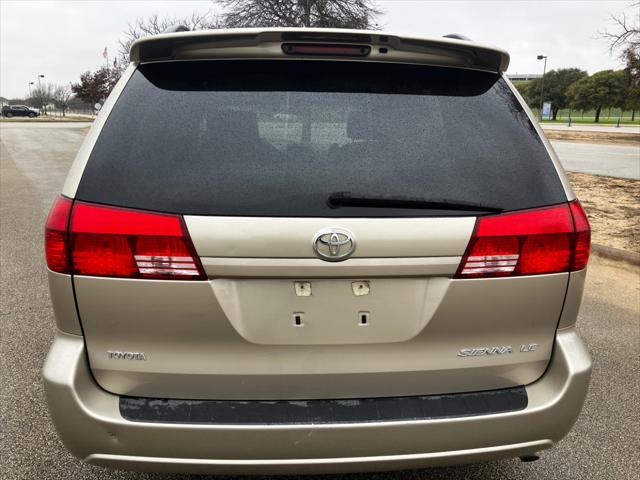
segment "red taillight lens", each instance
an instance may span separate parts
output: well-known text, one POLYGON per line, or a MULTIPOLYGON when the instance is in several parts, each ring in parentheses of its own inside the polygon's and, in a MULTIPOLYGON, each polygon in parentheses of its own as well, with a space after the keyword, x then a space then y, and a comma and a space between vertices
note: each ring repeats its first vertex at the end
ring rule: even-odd
POLYGON ((70 273, 68 253, 67 231, 72 204, 72 200, 64 197, 58 197, 53 204, 47 219, 45 227, 45 254, 48 268, 53 271, 60 273, 70 273))
POLYGON ((72 273, 82 275, 135 278, 174 279, 197 280, 206 278, 201 264, 189 237, 181 216, 141 211, 76 202, 73 207, 69 228, 72 273))
POLYGON ((45 250, 48 268, 59 273, 112 277, 195 280, 206 279, 205 273, 191 241, 181 216, 74 202, 66 197, 59 197, 54 203, 47 219, 45 230, 45 250))
POLYGON ((588 259, 589 243, 589 226, 580 204, 576 201, 568 204, 511 213, 482 217, 477 220, 475 229, 455 278, 478 278, 542 274, 562 272, 584 268, 588 259))
POLYGON ((571 270, 579 270, 585 268, 588 262, 590 250, 590 239, 591 239, 589 222, 585 213, 580 203, 577 200, 570 203, 570 208, 573 220, 575 233, 575 243, 571 267, 571 270))

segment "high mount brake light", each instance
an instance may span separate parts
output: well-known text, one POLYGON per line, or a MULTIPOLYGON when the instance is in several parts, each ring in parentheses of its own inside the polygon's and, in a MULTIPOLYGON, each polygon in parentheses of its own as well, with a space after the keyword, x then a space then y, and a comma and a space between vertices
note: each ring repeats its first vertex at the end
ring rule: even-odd
POLYGON ((371 47, 367 45, 332 44, 300 43, 282 43, 282 49, 285 54, 292 55, 304 55, 327 56, 350 56, 363 57, 369 55, 371 47))
POLYGON ((201 280, 207 278, 189 236, 181 216, 75 202, 61 197, 54 203, 46 228, 46 240, 47 262, 50 269, 62 273, 72 273, 80 275, 134 278, 201 280), (64 224, 64 230, 59 228, 64 224))
POLYGON ((579 270, 585 267, 588 260, 590 244, 590 231, 587 218, 577 199, 571 203, 542 208, 477 218, 474 231, 466 250, 455 278, 479 278, 529 275, 555 273, 579 270))

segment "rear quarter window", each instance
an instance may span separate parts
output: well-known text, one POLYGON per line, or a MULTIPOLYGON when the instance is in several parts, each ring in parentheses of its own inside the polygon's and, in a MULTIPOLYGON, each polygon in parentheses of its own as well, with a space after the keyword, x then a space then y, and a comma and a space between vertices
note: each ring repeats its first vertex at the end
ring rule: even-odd
POLYGON ((275 60, 271 61, 219 60, 148 64, 141 65, 132 76, 113 109, 93 149, 78 188, 77 197, 82 200, 136 208, 195 215, 270 216, 319 217, 464 215, 470 212, 459 211, 353 207, 331 208, 326 200, 336 192, 429 199, 443 199, 484 204, 513 211, 566 201, 565 193, 548 153, 522 108, 503 79, 494 74, 439 67, 361 62, 275 60))

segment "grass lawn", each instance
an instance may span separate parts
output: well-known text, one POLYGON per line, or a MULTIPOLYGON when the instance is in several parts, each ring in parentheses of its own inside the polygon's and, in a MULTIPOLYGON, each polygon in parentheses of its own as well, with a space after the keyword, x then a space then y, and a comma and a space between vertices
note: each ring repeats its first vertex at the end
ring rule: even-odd
MULTIPOLYGON (((632 111, 623 111, 613 108, 603 108, 601 112, 598 124, 608 125, 617 124, 619 117, 621 125, 640 125, 640 111, 636 111, 633 122, 631 119, 633 115, 632 111)), ((559 109, 556 120, 543 120, 544 123, 568 123, 569 116, 571 115, 572 123, 595 123, 595 110, 585 110, 585 111, 565 109, 559 109)))

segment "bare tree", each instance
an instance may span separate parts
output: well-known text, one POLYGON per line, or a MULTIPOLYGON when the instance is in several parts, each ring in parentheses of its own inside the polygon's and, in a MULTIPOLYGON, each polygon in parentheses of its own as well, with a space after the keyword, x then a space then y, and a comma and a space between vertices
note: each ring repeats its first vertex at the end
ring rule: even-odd
POLYGON ((608 31, 600 32, 601 36, 608 40, 611 55, 616 54, 625 64, 625 76, 624 107, 628 108, 632 110, 632 120, 635 119, 636 110, 640 108, 640 1, 635 1, 628 6, 629 12, 622 12, 616 15, 612 14, 611 19, 615 27, 614 31, 608 31))
POLYGON ((249 27, 286 26, 369 29, 378 28, 374 20, 382 12, 375 8, 371 0, 211 0, 225 10, 220 17, 210 10, 204 13, 194 12, 188 17, 162 17, 157 14, 144 18, 137 18, 135 22, 129 24, 127 29, 119 41, 119 61, 112 67, 120 73, 129 62, 129 52, 132 44, 138 39, 145 36, 160 34, 172 25, 183 25, 192 30, 215 29, 229 27, 249 27))
POLYGON ((54 86, 49 83, 40 83, 33 88, 31 92, 30 103, 38 107, 42 112, 45 116, 47 113, 47 105, 52 102, 54 86))
MULTIPOLYGON (((629 4, 629 12, 622 12, 618 14, 610 14, 611 20, 615 28, 611 31, 607 30, 599 33, 601 36, 609 41, 610 51, 612 54, 617 51, 625 51, 630 48, 631 50, 636 52, 640 51, 640 0, 629 4)), ((624 52, 621 57, 625 56, 624 52)))
POLYGON ((309 27, 371 29, 378 28, 375 19, 382 12, 375 8, 370 0, 215 0, 224 8, 223 19, 226 27, 309 27))
POLYGON ((203 13, 193 12, 190 16, 184 17, 160 17, 158 13, 146 18, 137 18, 135 22, 129 24, 127 30, 123 33, 123 37, 119 41, 119 45, 120 65, 125 66, 129 63, 129 52, 132 44, 138 39, 145 36, 160 34, 169 27, 175 25, 183 25, 191 30, 214 29, 223 27, 218 17, 211 10, 203 13))
POLYGON ((62 117, 66 116, 66 111, 69 105, 72 95, 71 87, 68 85, 59 85, 54 87, 53 94, 53 100, 57 108, 59 108, 62 112, 62 117))

